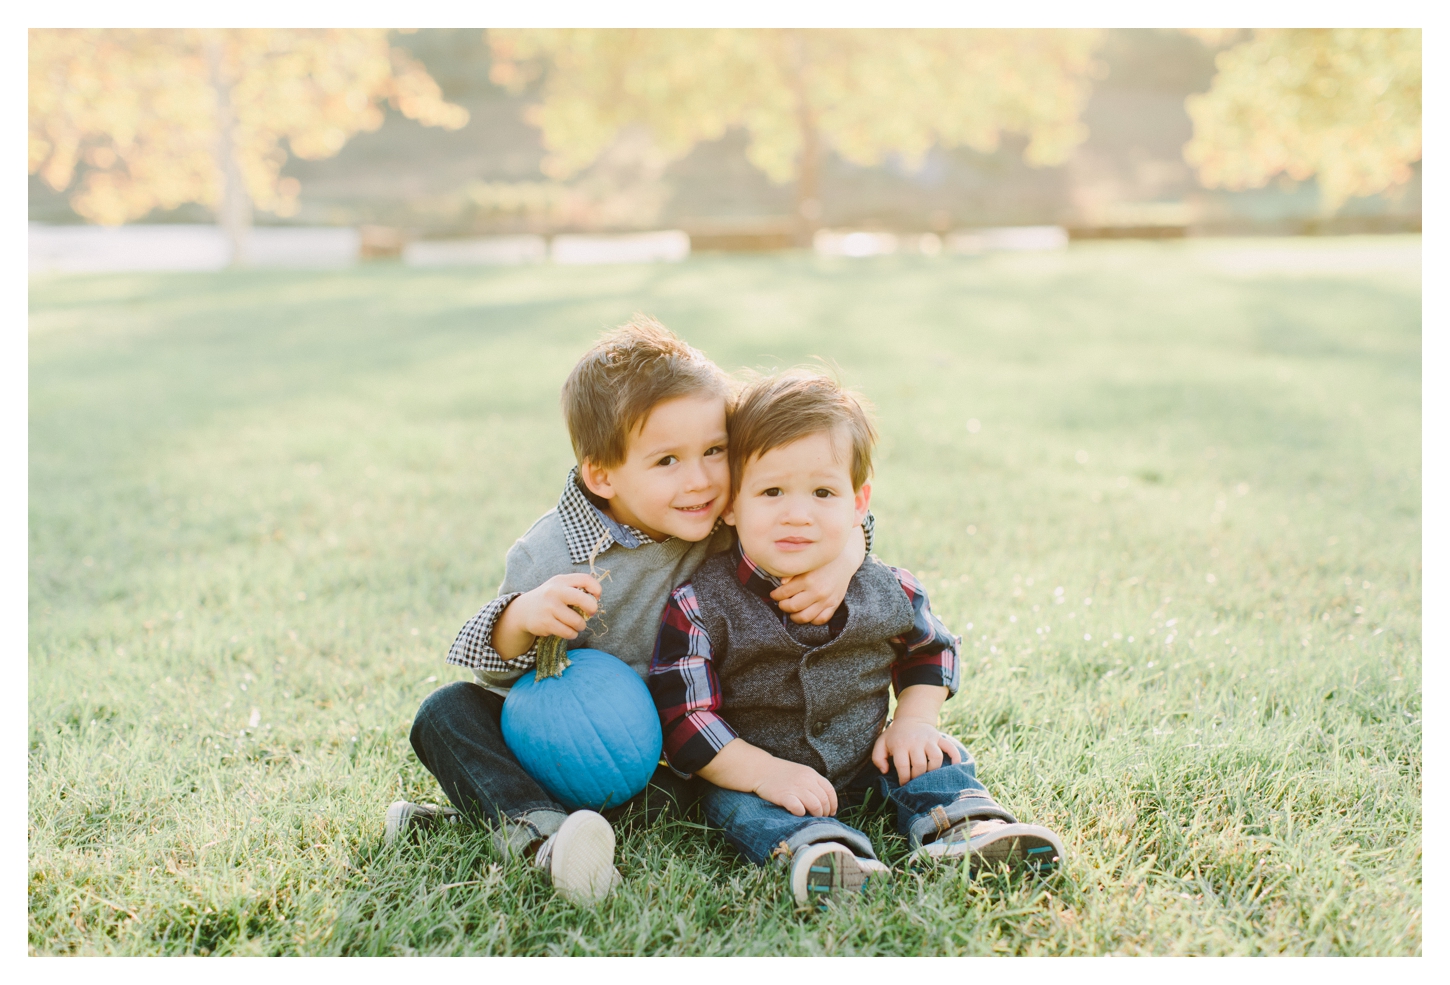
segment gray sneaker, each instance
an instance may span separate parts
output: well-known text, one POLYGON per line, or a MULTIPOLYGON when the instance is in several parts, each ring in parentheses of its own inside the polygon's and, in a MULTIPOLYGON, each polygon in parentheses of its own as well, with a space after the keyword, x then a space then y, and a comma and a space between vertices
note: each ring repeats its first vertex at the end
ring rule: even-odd
POLYGON ((385 824, 385 844, 393 844, 401 835, 431 829, 443 823, 456 823, 461 813, 453 808, 424 803, 413 803, 400 800, 392 803, 387 810, 385 824))
POLYGON ((1000 819, 976 820, 964 819, 946 830, 936 839, 918 848, 911 856, 913 862, 936 861, 967 857, 972 874, 982 868, 995 868, 1004 863, 1012 869, 1025 869, 1044 874, 1050 872, 1065 859, 1065 850, 1059 837, 1048 828, 1037 825, 1007 822, 1000 819))
POLYGON ((891 868, 876 860, 857 856, 846 846, 837 842, 820 842, 805 846, 796 853, 790 871, 791 888, 796 902, 803 905, 812 904, 822 909, 829 899, 864 892, 870 884, 886 881, 891 877, 891 868))
POLYGON ((614 864, 615 836, 609 821, 595 811, 581 810, 570 814, 555 833, 548 837, 539 848, 533 863, 547 873, 555 890, 566 899, 579 905, 588 906, 603 900, 623 881, 614 864))

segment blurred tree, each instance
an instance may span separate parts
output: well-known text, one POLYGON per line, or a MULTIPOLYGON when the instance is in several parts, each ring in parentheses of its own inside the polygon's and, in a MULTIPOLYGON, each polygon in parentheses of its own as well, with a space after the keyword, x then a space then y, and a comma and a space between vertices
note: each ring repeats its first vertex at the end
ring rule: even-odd
POLYGON ((1194 137, 1184 148, 1184 158, 1197 168, 1203 185, 1234 190, 1262 187, 1282 172, 1298 182, 1316 176, 1324 212, 1333 213, 1351 196, 1368 196, 1401 186, 1412 177, 1411 165, 1421 158, 1421 31, 1417 29, 1263 29, 1216 56, 1217 72, 1208 93, 1188 97, 1186 105, 1194 125, 1194 137))
POLYGON ((542 167, 551 177, 565 178, 596 160, 624 129, 642 126, 668 158, 682 157, 698 142, 717 139, 735 125, 749 131, 748 158, 777 183, 794 180, 801 236, 809 236, 821 212, 818 197, 820 162, 826 145, 845 159, 869 167, 893 152, 913 166, 935 145, 965 145, 983 152, 995 151, 1004 130, 1029 137, 1023 157, 1033 166, 1060 163, 1087 134, 1079 117, 1099 67, 1092 57, 1102 32, 1075 30, 636 30, 546 29, 489 31, 494 80, 518 93, 539 80, 541 100, 530 108, 528 119, 540 128, 547 153, 542 167))
POLYGON ((382 125, 384 100, 422 124, 456 129, 467 123, 468 111, 446 102, 424 68, 404 52, 389 45, 386 30, 31 30, 29 37, 29 168, 59 192, 71 187, 81 163, 87 165, 70 202, 79 215, 101 224, 117 224, 191 201, 214 207, 231 243, 233 263, 244 263, 253 206, 284 216, 297 212, 298 181, 279 175, 288 152, 310 160, 335 155, 353 134, 382 125))

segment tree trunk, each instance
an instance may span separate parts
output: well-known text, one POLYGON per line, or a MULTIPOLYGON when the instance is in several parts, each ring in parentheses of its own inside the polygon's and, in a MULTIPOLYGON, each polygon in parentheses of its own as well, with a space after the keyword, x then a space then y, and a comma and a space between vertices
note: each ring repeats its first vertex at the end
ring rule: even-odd
POLYGON ((787 38, 787 73, 795 100, 800 142, 796 188, 796 244, 807 248, 812 244, 822 211, 819 196, 819 181, 821 150, 819 133, 813 108, 810 101, 806 78, 807 62, 803 41, 798 31, 791 30, 787 38))
POLYGON ((247 246, 252 220, 252 203, 244 183, 235 143, 236 116, 232 102, 232 80, 225 75, 222 42, 212 39, 205 45, 217 110, 217 136, 215 154, 218 170, 222 179, 222 199, 217 211, 218 221, 225 233, 230 247, 230 266, 235 267, 247 266, 249 260, 247 246))

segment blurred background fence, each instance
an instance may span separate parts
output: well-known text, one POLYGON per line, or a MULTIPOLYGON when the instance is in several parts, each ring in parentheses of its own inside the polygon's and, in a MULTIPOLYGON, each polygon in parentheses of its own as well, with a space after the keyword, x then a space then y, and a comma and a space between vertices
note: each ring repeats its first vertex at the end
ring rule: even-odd
POLYGON ((1420 230, 1420 36, 1418 31, 1109 31, 31 31, 31 271, 160 266, 325 265, 384 256, 429 264, 672 260, 697 250, 768 250, 807 245, 844 255, 1060 247, 1067 239, 1400 232, 1420 230), (146 226, 123 233, 69 229, 88 222, 146 226), (668 230, 662 239, 560 239, 668 230))

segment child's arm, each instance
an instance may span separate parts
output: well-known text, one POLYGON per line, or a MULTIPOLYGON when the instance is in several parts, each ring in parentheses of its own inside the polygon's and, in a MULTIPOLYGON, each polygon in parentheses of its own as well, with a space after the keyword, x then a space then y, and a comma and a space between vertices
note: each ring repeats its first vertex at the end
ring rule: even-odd
POLYGON ((575 603, 589 615, 597 611, 598 582, 586 574, 558 570, 557 565, 543 564, 536 560, 522 538, 507 551, 504 577, 497 596, 485 604, 461 629, 448 653, 447 662, 469 668, 487 678, 509 681, 532 666, 536 630, 575 639, 585 619, 567 607, 575 603), (533 601, 549 601, 548 612, 541 612, 543 605, 516 607, 516 603, 533 594, 533 601), (556 617, 555 623, 544 620, 550 612, 556 617), (501 622, 508 622, 503 632, 496 632, 501 622))
POLYGON ((892 667, 893 685, 898 701, 894 719, 873 746, 872 761, 883 774, 894 761, 901 784, 943 765, 945 755, 954 763, 961 761, 958 749, 937 727, 940 706, 956 691, 959 681, 958 639, 932 612, 924 588, 906 569, 891 568, 913 608, 913 624, 909 630, 892 641, 900 655, 892 667))
POLYGON ((844 552, 834 560, 810 572, 785 579, 771 594, 783 612, 789 613, 792 621, 801 624, 811 623, 822 625, 827 624, 843 600, 852 578, 863 562, 870 549, 872 519, 869 512, 861 528, 861 537, 850 537, 844 552))
POLYGON ((696 774, 722 788, 753 792, 801 817, 808 813, 817 816, 834 815, 837 805, 835 791, 826 779, 809 767, 781 760, 741 739, 719 713, 721 688, 713 665, 716 654, 700 616, 693 586, 689 582, 672 591, 664 611, 647 682, 660 716, 665 759, 676 773, 686 777, 696 774))
POLYGON ((915 685, 908 687, 900 694, 893 720, 877 739, 872 752, 872 761, 883 774, 887 772, 891 763, 895 762, 899 782, 904 785, 914 778, 944 765, 944 754, 953 763, 960 763, 960 754, 955 745, 938 729, 939 709, 950 694, 946 686, 915 685))
POLYGON ((552 577, 533 590, 520 594, 507 605, 494 623, 491 645, 502 659, 511 660, 527 652, 538 638, 554 635, 574 640, 585 627, 588 618, 596 613, 602 588, 596 578, 584 573, 569 573, 552 577))
POLYGON ((780 806, 797 816, 834 816, 838 806, 836 792, 828 780, 811 767, 778 758, 742 739, 737 738, 730 742, 706 765, 697 770, 698 775, 718 787, 754 793, 763 799, 780 806))

